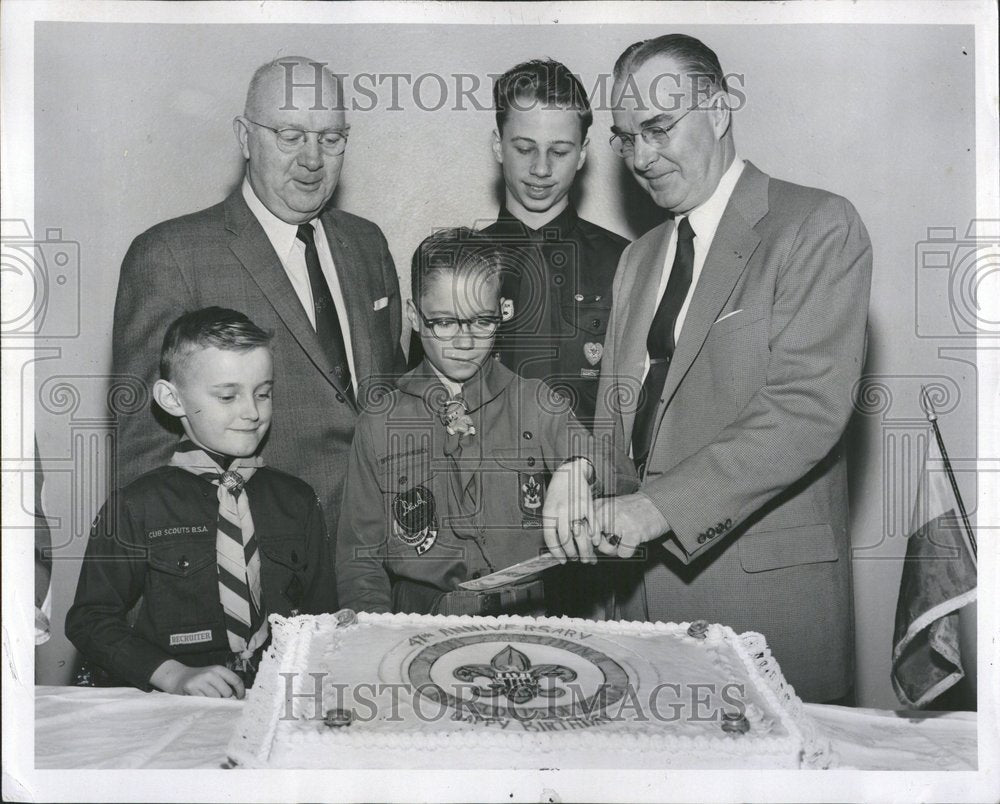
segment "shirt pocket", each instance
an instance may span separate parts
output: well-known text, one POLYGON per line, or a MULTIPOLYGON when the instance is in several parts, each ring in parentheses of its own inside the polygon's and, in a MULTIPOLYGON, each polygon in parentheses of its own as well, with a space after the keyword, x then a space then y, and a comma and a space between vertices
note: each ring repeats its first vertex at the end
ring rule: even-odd
POLYGON ((601 294, 577 294, 584 297, 579 300, 574 296, 562 298, 560 306, 562 319, 569 327, 571 332, 581 337, 598 342, 603 342, 606 333, 611 311, 610 296, 601 294))
POLYGON ((306 590, 307 574, 310 569, 306 542, 303 534, 299 533, 269 535, 260 539, 262 585, 268 613, 278 613, 286 616, 300 607, 306 590))
POLYGON ((521 527, 541 527, 541 518, 549 477, 541 449, 536 447, 522 447, 511 449, 496 449, 492 456, 496 465, 494 477, 484 477, 484 485, 489 492, 484 498, 495 501, 500 510, 488 518, 505 524, 518 522, 513 512, 519 510, 521 527))
MULTIPOLYGON (((184 632, 197 632, 217 624, 221 612, 216 566, 215 537, 207 536, 199 539, 159 539, 150 543, 147 561, 148 569, 145 597, 149 606, 151 620, 161 634, 184 632)), ((206 641, 184 643, 192 649, 204 650, 206 641)))
POLYGON ((429 455, 424 455, 420 459, 397 462, 391 462, 379 472, 378 481, 381 491, 384 520, 387 524, 386 545, 390 557, 402 554, 413 556, 413 550, 424 551, 431 547, 439 529, 444 500, 438 500, 435 480, 438 470, 432 463, 429 455))

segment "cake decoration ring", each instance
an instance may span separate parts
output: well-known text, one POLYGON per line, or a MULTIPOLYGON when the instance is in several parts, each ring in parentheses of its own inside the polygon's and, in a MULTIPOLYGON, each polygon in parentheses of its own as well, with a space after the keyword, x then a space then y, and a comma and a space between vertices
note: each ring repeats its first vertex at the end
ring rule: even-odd
POLYGON ((345 608, 337 611, 335 614, 336 619, 339 626, 347 626, 357 624, 357 614, 353 609, 345 608))
POLYGON ((750 725, 746 717, 742 714, 738 712, 723 712, 721 726, 722 730, 727 733, 740 734, 746 734, 750 729, 750 725))
POLYGON ((351 725, 354 719, 352 711, 336 708, 326 711, 324 718, 324 724, 329 727, 342 727, 351 725))

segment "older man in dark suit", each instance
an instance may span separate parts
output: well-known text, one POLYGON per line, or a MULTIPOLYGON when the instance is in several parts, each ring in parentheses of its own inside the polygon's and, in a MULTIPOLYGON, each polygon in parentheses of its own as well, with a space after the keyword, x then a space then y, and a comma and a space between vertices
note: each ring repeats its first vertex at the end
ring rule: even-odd
MULTIPOLYGON (((806 701, 842 699, 853 686, 853 617, 843 433, 852 411, 852 389, 862 369, 872 260, 869 238, 856 211, 845 198, 771 178, 737 156, 724 76, 715 54, 701 42, 679 34, 636 43, 616 63, 613 147, 640 184, 671 217, 627 248, 616 272, 596 420, 612 428, 626 467, 635 466, 639 490, 597 505, 594 533, 604 531, 599 551, 633 560, 623 563, 617 614, 623 618, 680 621, 705 619, 764 634, 791 684, 806 701)), ((552 545, 573 557, 580 546, 564 533, 552 545)))
MULTIPOLYGON (((302 478, 318 490, 331 532, 335 532, 344 473, 357 413, 374 389, 391 383, 402 368, 401 307, 396 271, 381 230, 372 222, 326 206, 338 182, 348 138, 340 84, 324 64, 300 57, 285 57, 259 68, 249 86, 244 114, 234 119, 234 129, 247 166, 243 184, 219 205, 157 225, 134 240, 123 262, 114 316, 113 367, 115 374, 137 376, 150 388, 157 377, 158 353, 167 325, 183 311, 213 305, 239 309, 264 329, 274 330, 274 423, 263 453, 268 464, 302 478)), ((119 434, 117 486, 167 461, 177 440, 152 407, 123 417, 119 434)))

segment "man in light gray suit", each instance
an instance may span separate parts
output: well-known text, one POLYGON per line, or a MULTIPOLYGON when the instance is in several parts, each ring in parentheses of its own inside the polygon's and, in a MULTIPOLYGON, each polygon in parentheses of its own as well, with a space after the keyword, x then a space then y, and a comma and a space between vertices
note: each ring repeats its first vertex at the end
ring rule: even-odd
MULTIPOLYGON (((123 261, 114 316, 113 372, 138 377, 150 388, 157 377, 158 354, 168 324, 184 311, 213 305, 236 309, 273 333, 275 376, 272 428, 262 454, 269 465, 300 477, 317 489, 331 533, 335 533, 347 456, 359 408, 378 387, 389 387, 404 365, 400 348, 401 306, 396 271, 383 234, 374 223, 327 206, 339 179, 348 135, 339 82, 324 64, 302 57, 286 57, 260 67, 250 82, 244 114, 234 119, 234 129, 247 166, 243 183, 221 203, 196 213, 159 224, 136 238, 123 261)), ((116 485, 120 486, 168 460, 177 440, 153 406, 121 418, 116 485)))
MULTIPOLYGON (((737 156, 724 76, 715 53, 692 37, 672 35, 636 43, 616 63, 612 146, 641 185, 671 217, 626 248, 619 265, 598 395, 597 432, 603 424, 612 431, 626 475, 634 466, 639 490, 597 504, 593 533, 599 551, 621 557, 617 615, 625 619, 679 621, 702 619, 764 634, 786 676, 800 696, 813 702, 843 699, 853 687, 853 612, 849 548, 846 467, 841 439, 852 411, 852 389, 862 370, 872 260, 870 239, 850 202, 826 192, 772 179, 737 156)), ((549 538, 550 548, 572 559, 580 549, 568 533, 549 538)))

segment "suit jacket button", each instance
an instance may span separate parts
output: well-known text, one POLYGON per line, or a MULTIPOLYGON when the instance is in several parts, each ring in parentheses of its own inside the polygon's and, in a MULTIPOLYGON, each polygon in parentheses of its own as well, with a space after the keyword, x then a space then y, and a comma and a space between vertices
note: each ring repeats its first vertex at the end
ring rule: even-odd
POLYGON ((728 518, 727 519, 725 522, 726 529, 732 526, 732 520, 728 518))
POLYGON ((340 393, 338 392, 336 395, 336 400, 341 403, 343 403, 346 401, 344 396, 340 393))
POLYGON ((480 578, 481 576, 481 572, 477 571, 473 573, 472 572, 471 579, 475 580, 480 578))
POLYGON ((698 535, 697 539, 697 543, 699 544, 703 544, 706 542, 707 538, 706 534, 702 533, 698 535))
POLYGON ((709 528, 706 533, 708 538, 710 539, 715 537, 716 533, 715 528, 709 528))
POLYGON ((723 523, 719 523, 716 527, 716 532, 720 534, 724 532, 726 529, 726 525, 723 523))
POLYGON ((407 484, 408 480, 407 476, 404 475, 399 477, 398 483, 402 486, 407 484))
POLYGON ((187 569, 190 565, 188 560, 187 560, 186 556, 182 556, 177 562, 177 566, 181 569, 187 569))
POLYGON ((526 459, 527 466, 534 466, 536 461, 534 457, 530 456, 526 459))

